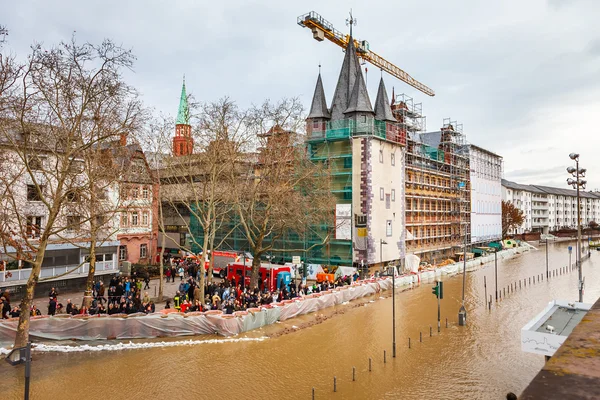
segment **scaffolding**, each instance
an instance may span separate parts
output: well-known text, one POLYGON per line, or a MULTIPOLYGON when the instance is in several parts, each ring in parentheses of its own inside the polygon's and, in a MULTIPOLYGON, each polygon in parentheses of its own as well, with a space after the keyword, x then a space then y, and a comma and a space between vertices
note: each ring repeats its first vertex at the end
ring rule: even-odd
POLYGON ((462 248, 466 234, 468 241, 470 214, 469 159, 461 124, 445 118, 440 132, 423 133, 419 128, 425 129, 424 119, 420 114, 423 109, 412 104, 412 99, 399 95, 395 100, 393 107, 395 116, 407 126, 416 127, 413 131, 408 131, 405 182, 407 245, 407 251, 418 255, 432 263, 454 256, 458 248, 462 248))

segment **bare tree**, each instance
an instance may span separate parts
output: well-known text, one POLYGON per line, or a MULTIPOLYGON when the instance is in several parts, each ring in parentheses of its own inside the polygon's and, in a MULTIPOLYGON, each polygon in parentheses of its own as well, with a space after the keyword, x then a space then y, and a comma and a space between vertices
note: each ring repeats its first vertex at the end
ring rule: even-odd
MULTIPOLYGON (((161 200, 168 209, 171 220, 184 227, 191 242, 184 244, 172 241, 175 246, 186 252, 192 253, 199 248, 203 255, 199 267, 204 272, 205 263, 209 262, 208 277, 212 279, 213 256, 208 262, 208 254, 219 248, 221 244, 234 229, 229 227, 222 238, 215 242, 215 234, 217 230, 224 231, 224 219, 233 214, 235 197, 229 179, 238 165, 242 163, 247 155, 242 151, 246 141, 245 115, 228 97, 213 103, 201 105, 198 117, 199 123, 193 134, 194 142, 194 153, 189 155, 165 158, 161 172, 161 200), (198 222, 202 235, 193 232, 190 223, 191 219, 198 222)), ((201 272, 199 285, 202 297, 205 282, 204 273, 201 272)))
MULTIPOLYGON (((267 101, 260 106, 253 109, 250 125, 258 140, 258 159, 249 173, 244 176, 232 176, 232 180, 236 180, 236 198, 235 203, 241 226, 253 256, 251 286, 257 287, 261 259, 266 253, 274 251, 305 251, 308 249, 279 249, 274 246, 287 233, 294 232, 301 237, 313 226, 330 223, 333 218, 335 200, 330 191, 330 181, 322 165, 313 164, 308 156, 300 133, 304 125, 301 105, 297 99, 285 99, 277 103, 267 101)), ((322 245, 329 240, 329 232, 321 232, 322 245)))
POLYGON ((18 69, 14 85, 18 89, 3 95, 0 119, 0 144, 5 149, 6 157, 2 157, 2 173, 0 177, 0 205, 3 216, 0 226, 0 239, 5 255, 31 262, 32 268, 21 305, 21 313, 17 329, 15 347, 24 346, 29 338, 30 309, 47 247, 55 241, 79 242, 85 238, 85 227, 93 218, 78 213, 69 206, 76 194, 89 194, 96 189, 85 177, 85 154, 117 139, 121 132, 135 130, 138 116, 134 104, 139 104, 134 90, 124 83, 121 74, 122 69, 132 67, 134 58, 131 52, 107 40, 98 45, 87 43, 78 45, 74 38, 69 42, 47 49, 35 44, 25 66, 18 69))

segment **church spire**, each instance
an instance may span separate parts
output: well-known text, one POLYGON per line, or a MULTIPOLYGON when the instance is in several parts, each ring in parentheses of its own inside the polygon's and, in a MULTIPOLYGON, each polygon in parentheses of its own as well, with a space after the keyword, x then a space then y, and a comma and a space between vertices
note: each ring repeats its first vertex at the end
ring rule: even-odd
POLYGON ((327 107, 326 99, 321 78, 321 74, 319 73, 314 93, 311 107, 310 112, 307 118, 330 118, 331 116, 329 111, 327 107))
POLYGON ((176 124, 189 125, 189 109, 185 83, 185 75, 183 81, 180 100, 176 124))
POLYGON ((375 105, 375 119, 383 121, 390 121, 395 122, 392 112, 384 83, 383 78, 381 78, 377 94, 375 105))

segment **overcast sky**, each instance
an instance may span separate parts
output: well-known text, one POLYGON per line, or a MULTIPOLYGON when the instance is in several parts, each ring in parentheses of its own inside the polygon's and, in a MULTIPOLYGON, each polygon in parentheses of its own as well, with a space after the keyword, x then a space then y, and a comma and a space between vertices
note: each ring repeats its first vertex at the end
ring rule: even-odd
MULTIPOLYGON (((95 1, 29 1, 0 0, 0 22, 10 29, 8 47, 23 58, 34 40, 50 45, 69 38, 74 30, 79 40, 98 43, 105 37, 131 48, 137 57, 135 71, 126 78, 142 93, 145 104, 174 116, 177 110, 182 78, 185 73, 188 91, 201 101, 212 101, 227 95, 243 106, 261 102, 266 98, 299 97, 309 107, 320 63, 327 99, 330 104, 343 56, 341 49, 329 42, 316 42, 309 30, 296 25, 297 16, 313 10, 319 13, 341 31, 347 32, 345 21, 351 7, 357 22, 353 36, 370 42, 371 49, 435 90, 436 96, 431 98, 384 73, 388 92, 405 93, 422 103, 428 130, 439 130, 445 116, 462 123, 468 140, 504 157, 504 177, 522 183, 565 187, 570 152, 580 152, 582 165, 588 169, 588 189, 600 188, 600 52, 600 0, 505 0, 497 2, 476 0, 330 1, 95 1)), ((370 96, 374 102, 380 71, 367 65, 370 96)))

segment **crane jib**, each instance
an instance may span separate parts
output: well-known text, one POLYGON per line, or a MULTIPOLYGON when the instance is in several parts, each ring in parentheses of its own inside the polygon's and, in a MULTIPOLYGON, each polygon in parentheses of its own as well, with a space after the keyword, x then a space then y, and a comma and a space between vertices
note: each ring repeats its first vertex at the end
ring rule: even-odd
MULTIPOLYGON (((418 90, 430 96, 435 96, 435 92, 429 87, 415 79, 402 69, 370 50, 368 42, 354 39, 357 55, 364 60, 381 69, 418 90)), ((298 25, 311 29, 314 39, 320 41, 326 39, 334 43, 343 48, 347 47, 350 37, 335 29, 333 25, 316 12, 312 11, 309 13, 299 16, 297 21, 298 25)))

